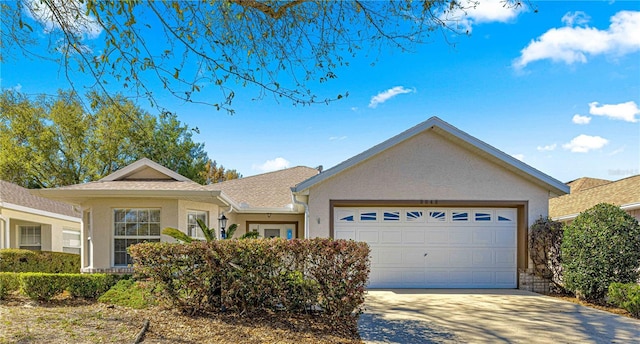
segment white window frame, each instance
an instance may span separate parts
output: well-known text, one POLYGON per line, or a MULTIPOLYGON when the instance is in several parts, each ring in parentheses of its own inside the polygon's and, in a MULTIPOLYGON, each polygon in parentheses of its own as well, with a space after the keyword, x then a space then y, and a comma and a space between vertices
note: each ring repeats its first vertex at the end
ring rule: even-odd
POLYGON ((203 240, 205 239, 204 235, 202 231, 198 225, 196 219, 204 217, 203 221, 205 225, 209 226, 208 222, 209 216, 208 211, 194 210, 187 210, 187 235, 191 237, 191 238, 203 240))
POLYGON ((79 230, 75 230, 71 228, 63 228, 63 237, 62 242, 63 252, 69 253, 80 254, 81 246, 81 233, 79 230), (74 238, 69 238, 70 234, 74 236, 74 238))
POLYGON ((130 266, 130 257, 126 253, 126 263, 116 262, 116 257, 121 250, 115 251, 118 247, 117 242, 120 240, 125 240, 125 253, 128 246, 142 242, 160 242, 161 238, 161 208, 114 208, 112 214, 113 223, 112 227, 113 233, 112 266, 130 266), (147 211, 147 220, 140 219, 140 212, 147 211), (150 212, 157 212, 157 218, 152 219, 158 221, 152 221, 150 212), (157 235, 150 234, 152 225, 157 231, 157 235), (122 218, 117 217, 117 212, 125 212, 122 218), (135 212, 135 221, 133 221, 133 212, 135 212), (149 231, 146 230, 145 225, 148 225, 149 231), (140 230, 147 233, 139 233, 140 230), (136 234, 132 234, 135 229, 136 234))
POLYGON ((42 225, 18 225, 19 239, 19 249, 25 249, 39 251, 42 249, 42 225), (35 238, 38 237, 37 242, 27 242, 26 240, 29 238, 35 238), (33 233, 27 233, 23 231, 33 230, 33 233), (36 231, 38 232, 36 235, 36 231))

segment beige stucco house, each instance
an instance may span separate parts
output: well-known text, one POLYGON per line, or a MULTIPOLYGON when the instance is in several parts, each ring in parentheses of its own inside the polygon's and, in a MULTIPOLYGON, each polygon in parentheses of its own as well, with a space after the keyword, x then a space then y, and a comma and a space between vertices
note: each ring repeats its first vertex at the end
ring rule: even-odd
POLYGON ((75 203, 83 208, 83 271, 115 271, 126 268, 128 261, 124 250, 127 245, 143 240, 162 241, 171 239, 159 235, 159 229, 170 226, 190 232, 190 216, 205 216, 210 226, 217 227, 216 218, 222 214, 240 226, 236 235, 255 230, 263 237, 307 238, 326 237, 364 241, 370 244, 372 255, 370 287, 425 288, 517 288, 517 271, 528 267, 527 228, 539 217, 548 215, 549 198, 565 194, 569 191, 568 186, 497 149, 465 133, 436 117, 432 118, 323 172, 303 166, 206 186, 199 185, 146 159, 137 162, 97 182, 39 191, 41 195, 75 203), (130 235, 128 230, 145 226, 144 235, 130 235))
POLYGON ((80 212, 73 208, 72 205, 37 196, 31 194, 29 190, 9 182, 0 180, 0 248, 18 248, 34 250, 66 252, 80 254, 80 229, 81 225, 80 212))
POLYGON ((557 197, 550 199, 549 204, 549 216, 558 221, 569 223, 582 212, 600 203, 608 203, 617 205, 639 221, 640 221, 640 174, 614 181, 584 177, 567 183, 570 188, 570 194, 557 197))

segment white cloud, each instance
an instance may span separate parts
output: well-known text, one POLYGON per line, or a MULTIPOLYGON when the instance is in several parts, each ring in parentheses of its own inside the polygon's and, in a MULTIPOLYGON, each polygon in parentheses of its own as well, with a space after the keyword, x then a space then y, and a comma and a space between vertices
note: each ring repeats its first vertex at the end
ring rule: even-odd
POLYGON ((563 62, 569 65, 578 62, 587 63, 587 55, 596 56, 594 55, 608 54, 620 56, 640 50, 640 11, 620 11, 610 18, 611 23, 608 29, 600 30, 586 25, 588 18, 584 13, 566 13, 562 20, 567 26, 559 28, 552 28, 536 39, 531 41, 521 52, 521 56, 513 62, 513 67, 519 69, 523 68, 532 62, 540 60, 549 59, 555 62, 563 62), (576 24, 585 26, 573 26, 576 24))
POLYGON ((635 115, 640 115, 640 109, 637 104, 633 101, 629 101, 629 102, 617 104, 605 104, 601 105, 597 102, 589 103, 589 109, 590 114, 599 116, 603 116, 608 117, 612 119, 616 119, 634 123, 639 121, 638 120, 635 115))
POLYGON ((537 149, 539 151, 552 151, 556 149, 557 148, 557 144, 553 144, 542 146, 538 146, 537 149))
POLYGON ((524 154, 513 154, 512 156, 517 159, 521 161, 524 161, 524 156, 525 158, 524 154))
POLYGON ((564 15, 561 19, 561 20, 565 26, 584 25, 585 25, 589 22, 591 18, 585 12, 579 11, 575 11, 577 12, 569 12, 564 15))
MULTIPOLYGON (((54 0, 50 2, 56 7, 57 15, 61 17, 63 21, 69 25, 69 31, 74 34, 82 36, 89 39, 95 39, 104 31, 95 18, 95 17, 87 15, 86 3, 75 0, 54 0)), ((28 16, 44 25, 46 34, 60 28, 59 22, 55 20, 52 12, 49 7, 40 0, 26 0, 25 12, 28 16)))
POLYGON ((625 148, 625 146, 623 146, 613 151, 608 154, 609 156, 613 156, 623 152, 625 148))
POLYGON ((572 119, 572 122, 575 124, 589 124, 591 120, 591 117, 587 116, 582 116, 578 114, 575 114, 572 119))
POLYGON ((478 2, 477 0, 464 0, 459 2, 463 9, 457 9, 445 12, 440 15, 440 19, 446 22, 455 22, 455 26, 460 30, 465 31, 470 33, 474 24, 493 22, 508 22, 514 19, 522 12, 526 11, 527 7, 523 4, 519 6, 511 6, 506 4, 504 0, 483 0, 478 2))
POLYGON ((392 88, 385 91, 379 93, 375 96, 372 97, 368 106, 371 108, 376 108, 378 104, 381 104, 394 97, 400 94, 405 94, 415 92, 415 90, 408 89, 401 86, 397 86, 392 88))
POLYGON ((572 152, 583 153, 589 152, 591 150, 599 149, 605 146, 609 141, 599 136, 592 136, 581 134, 573 139, 568 143, 563 145, 563 148, 572 152))
POLYGON ((251 167, 255 170, 258 170, 264 172, 269 172, 284 169, 289 167, 290 166, 290 162, 285 159, 281 157, 278 157, 272 160, 268 160, 262 164, 255 164, 251 167))
POLYGON ((341 141, 347 138, 347 136, 333 136, 328 138, 330 139, 328 140, 333 141, 341 141))

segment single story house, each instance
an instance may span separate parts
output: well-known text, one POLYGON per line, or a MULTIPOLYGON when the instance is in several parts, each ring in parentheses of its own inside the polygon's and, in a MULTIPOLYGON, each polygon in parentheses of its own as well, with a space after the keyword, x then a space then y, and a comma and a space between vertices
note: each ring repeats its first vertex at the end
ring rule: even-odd
POLYGON ((564 195, 550 199, 549 204, 549 215, 552 219, 563 222, 569 223, 582 212, 600 203, 608 203, 617 205, 639 221, 640 221, 640 175, 635 175, 615 181, 583 177, 567 183, 570 188, 570 194, 564 195))
POLYGON ((66 252, 79 254, 81 249, 80 240, 80 229, 81 225, 80 212, 69 204, 37 196, 31 194, 30 190, 9 182, 0 180, 0 248, 17 248, 33 250, 66 252))
POLYGON ((548 215, 549 198, 569 193, 568 186, 501 151, 465 133, 436 117, 431 118, 321 173, 314 169, 299 167, 206 186, 199 185, 147 159, 141 160, 96 182, 38 191, 41 195, 77 204, 83 208, 83 271, 126 271, 130 262, 125 250, 128 245, 142 241, 163 241, 171 239, 160 235, 160 228, 172 226, 191 234, 192 217, 202 217, 211 226, 217 227, 216 218, 223 214, 240 227, 236 235, 255 230, 263 237, 309 238, 320 237, 366 241, 372 248, 370 288, 517 288, 518 282, 517 271, 528 268, 527 229, 538 217, 548 215))

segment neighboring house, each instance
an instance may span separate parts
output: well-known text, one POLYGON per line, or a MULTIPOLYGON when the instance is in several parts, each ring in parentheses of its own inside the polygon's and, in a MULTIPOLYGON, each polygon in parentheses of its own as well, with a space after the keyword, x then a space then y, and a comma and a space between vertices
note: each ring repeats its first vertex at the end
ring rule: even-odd
POLYGON ((423 288, 517 288, 517 270, 528 268, 527 229, 538 217, 548 215, 549 198, 568 193, 568 186, 497 149, 461 131, 436 117, 432 118, 321 173, 311 168, 299 167, 206 186, 200 186, 148 160, 139 161, 97 182, 39 191, 43 196, 65 200, 83 207, 85 228, 83 234, 89 245, 83 251, 85 271, 110 271, 127 265, 125 246, 143 240, 171 240, 158 234, 157 229, 169 226, 187 229, 189 211, 207 211, 210 226, 218 227, 214 217, 223 214, 239 225, 237 236, 248 230, 258 230, 261 236, 302 237, 325 237, 366 241, 372 248, 370 287, 423 288), (136 236, 127 232, 150 222, 128 221, 129 211, 154 211, 153 235, 136 236))
POLYGON ((582 212, 600 203, 608 203, 616 205, 640 221, 640 175, 636 175, 616 181, 590 178, 581 178, 567 183, 571 189, 570 194, 550 199, 549 204, 549 216, 558 221, 569 223, 582 212))
POLYGON ((45 198, 32 195, 29 190, 12 183, 0 180, 0 248, 18 248, 34 250, 66 252, 80 254, 80 231, 81 225, 80 212, 76 210, 69 204, 60 202, 45 198))

